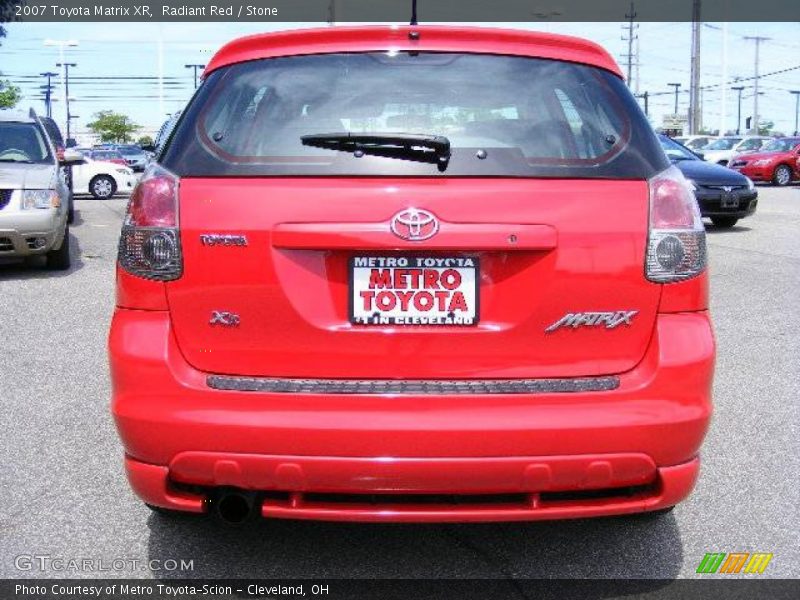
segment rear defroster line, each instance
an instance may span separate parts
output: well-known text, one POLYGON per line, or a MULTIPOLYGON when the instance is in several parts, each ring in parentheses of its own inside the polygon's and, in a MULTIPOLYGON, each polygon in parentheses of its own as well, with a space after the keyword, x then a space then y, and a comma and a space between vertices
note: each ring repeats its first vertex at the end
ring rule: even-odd
POLYGON ((612 391, 619 387, 620 383, 618 376, 548 379, 495 379, 473 380, 393 380, 268 378, 210 375, 207 379, 207 385, 213 389, 232 391, 275 393, 336 394, 366 394, 370 395, 385 394, 458 395, 515 394, 567 393, 612 391))

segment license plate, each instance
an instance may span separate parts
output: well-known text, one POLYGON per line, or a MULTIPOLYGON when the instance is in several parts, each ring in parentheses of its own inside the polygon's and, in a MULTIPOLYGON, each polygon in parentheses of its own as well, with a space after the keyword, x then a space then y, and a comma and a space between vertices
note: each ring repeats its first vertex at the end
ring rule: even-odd
POLYGON ((478 322, 478 259, 473 257, 411 256, 362 256, 351 257, 349 264, 349 317, 351 323, 362 325, 445 326, 472 326, 478 322))
POLYGON ((721 208, 739 208, 739 197, 729 194, 724 194, 721 199, 721 208))

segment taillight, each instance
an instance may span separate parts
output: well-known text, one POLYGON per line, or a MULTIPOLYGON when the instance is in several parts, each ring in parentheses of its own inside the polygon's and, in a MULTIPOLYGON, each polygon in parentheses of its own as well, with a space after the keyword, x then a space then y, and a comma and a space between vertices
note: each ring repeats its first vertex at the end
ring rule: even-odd
POLYGON ((706 243, 705 232, 697 202, 690 184, 677 167, 673 166, 653 177, 649 182, 650 208, 648 244, 646 263, 646 277, 653 282, 662 283, 676 282, 694 277, 700 274, 706 266, 706 243))
POLYGON ((182 273, 182 258, 178 225, 178 177, 158 165, 152 165, 145 172, 131 195, 121 233, 118 256, 120 266, 131 274, 148 279, 167 281, 179 278, 182 273))

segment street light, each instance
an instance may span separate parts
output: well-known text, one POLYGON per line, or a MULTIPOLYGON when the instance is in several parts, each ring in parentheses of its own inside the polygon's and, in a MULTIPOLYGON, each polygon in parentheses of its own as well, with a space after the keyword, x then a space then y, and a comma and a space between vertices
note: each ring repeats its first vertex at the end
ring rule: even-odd
POLYGON ((200 64, 187 64, 186 63, 185 68, 193 68, 194 78, 194 87, 196 90, 197 86, 197 77, 198 69, 204 69, 206 65, 200 64))
MULTIPOLYGON (((44 46, 59 48, 59 66, 66 64, 64 51, 66 47, 74 47, 79 45, 79 41, 73 39, 71 40, 61 40, 45 39, 43 43, 44 46)), ((68 67, 64 66, 63 68, 61 85, 62 89, 62 94, 65 99, 64 119, 67 129, 69 126, 68 111, 67 82, 66 80, 68 67)))
POLYGON ((737 119, 737 123, 736 134, 739 135, 740 133, 741 115, 741 111, 742 93, 745 88, 742 86, 735 86, 730 89, 738 92, 738 102, 737 119))
POLYGON ((668 85, 674 87, 675 91, 675 97, 674 114, 678 115, 678 108, 679 90, 680 86, 681 88, 681 83, 668 83, 668 85))
POLYGON ((800 90, 793 90, 789 92, 795 96, 796 102, 795 116, 795 120, 794 135, 800 135, 800 131, 798 127, 798 117, 800 114, 800 90))

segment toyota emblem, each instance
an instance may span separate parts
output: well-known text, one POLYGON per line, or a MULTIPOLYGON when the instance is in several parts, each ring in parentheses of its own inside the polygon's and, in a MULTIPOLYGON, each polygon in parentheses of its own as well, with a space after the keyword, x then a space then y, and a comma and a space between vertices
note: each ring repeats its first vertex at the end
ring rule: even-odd
POLYGON ((399 212, 392 217, 390 225, 391 231, 397 236, 402 239, 410 241, 421 241, 426 240, 434 236, 439 230, 439 222, 435 215, 428 211, 414 208, 409 208, 399 212))

